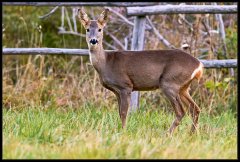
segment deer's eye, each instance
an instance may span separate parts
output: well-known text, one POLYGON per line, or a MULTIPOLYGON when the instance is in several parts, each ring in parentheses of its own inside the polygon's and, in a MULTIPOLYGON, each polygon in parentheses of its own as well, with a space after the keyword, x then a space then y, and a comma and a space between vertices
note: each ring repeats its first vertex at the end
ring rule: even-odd
POLYGON ((98 32, 101 32, 101 29, 98 29, 98 32))
POLYGON ((88 33, 89 31, 89 29, 85 29, 87 30, 88 33))

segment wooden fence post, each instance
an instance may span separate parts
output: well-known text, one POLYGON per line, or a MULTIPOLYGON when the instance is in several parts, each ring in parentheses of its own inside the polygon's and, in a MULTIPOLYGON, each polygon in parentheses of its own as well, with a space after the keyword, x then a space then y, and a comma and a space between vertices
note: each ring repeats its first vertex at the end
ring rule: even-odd
MULTIPOLYGON (((136 16, 134 20, 133 36, 132 39, 131 50, 135 50, 140 51, 144 49, 144 37, 145 29, 146 17, 144 16, 136 16)), ((136 91, 133 91, 131 94, 130 108, 129 112, 131 112, 135 111, 139 108, 139 104, 140 92, 136 91)))

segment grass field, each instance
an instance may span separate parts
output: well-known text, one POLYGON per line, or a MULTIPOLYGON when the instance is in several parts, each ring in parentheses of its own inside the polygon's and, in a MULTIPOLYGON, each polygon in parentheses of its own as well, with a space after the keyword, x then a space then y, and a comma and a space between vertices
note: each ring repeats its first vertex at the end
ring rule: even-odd
POLYGON ((203 159, 223 159, 237 159, 237 121, 236 114, 228 110, 216 115, 203 111, 200 116, 200 121, 199 134, 190 135, 191 119, 189 115, 185 116, 182 122, 172 137, 166 136, 166 132, 171 124, 174 117, 173 112, 162 109, 153 109, 147 106, 143 107, 136 113, 128 114, 127 130, 122 130, 117 108, 115 104, 110 109, 103 105, 94 105, 89 103, 76 109, 70 107, 60 108, 53 107, 49 108, 42 106, 25 108, 21 110, 7 109, 3 109, 3 159, 17 158, 24 159, 40 159, 44 158, 53 159, 59 158, 68 159, 97 158, 97 159, 106 158, 116 159, 120 158, 167 159, 181 159, 186 158, 203 159))

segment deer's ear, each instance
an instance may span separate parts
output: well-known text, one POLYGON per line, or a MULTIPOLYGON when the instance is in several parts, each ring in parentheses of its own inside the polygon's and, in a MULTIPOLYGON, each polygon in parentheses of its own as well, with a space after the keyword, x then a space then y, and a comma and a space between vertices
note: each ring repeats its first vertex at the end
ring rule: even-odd
POLYGON ((86 30, 86 27, 87 29, 90 24, 90 21, 87 14, 83 11, 83 8, 79 8, 78 11, 78 16, 79 20, 86 30))
POLYGON ((98 25, 101 25, 99 26, 104 27, 106 24, 108 20, 108 17, 109 9, 105 9, 101 14, 98 19, 97 21, 98 25))

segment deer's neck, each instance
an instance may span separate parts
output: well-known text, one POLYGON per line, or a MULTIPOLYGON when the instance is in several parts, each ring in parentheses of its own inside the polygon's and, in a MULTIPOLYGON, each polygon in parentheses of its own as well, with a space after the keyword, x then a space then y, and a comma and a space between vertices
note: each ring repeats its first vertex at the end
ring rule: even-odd
POLYGON ((105 64, 106 60, 105 52, 103 48, 102 44, 99 44, 99 45, 95 47, 91 47, 89 48, 90 60, 91 63, 97 71, 100 71, 105 64))

